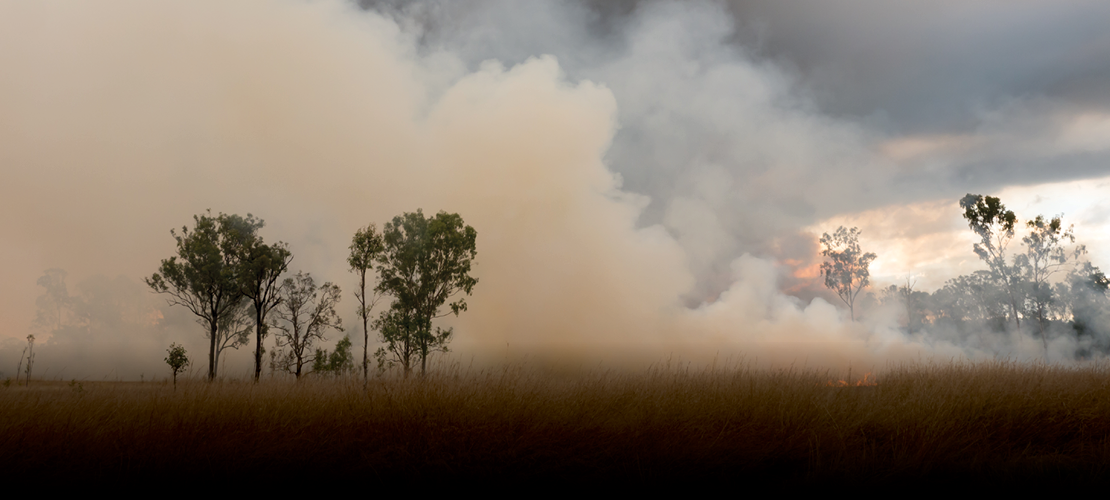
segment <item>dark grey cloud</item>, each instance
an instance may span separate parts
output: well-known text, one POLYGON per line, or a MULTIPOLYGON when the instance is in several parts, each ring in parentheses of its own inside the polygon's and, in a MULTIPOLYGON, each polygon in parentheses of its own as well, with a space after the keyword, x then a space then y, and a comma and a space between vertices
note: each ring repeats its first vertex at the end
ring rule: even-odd
MULTIPOLYGON (((996 106, 1014 97, 1044 96, 1087 107, 1110 108, 1110 30, 1104 28, 1110 16, 1110 4, 1093 0, 992 2, 884 0, 849 0, 832 3, 820 0, 729 0, 720 2, 735 28, 727 41, 792 69, 809 88, 823 113, 869 119, 903 133, 929 133, 973 130, 978 121, 975 109, 996 106)), ((492 57, 511 62, 539 53, 553 53, 570 66, 586 52, 597 52, 600 44, 621 45, 621 33, 643 9, 665 2, 654 0, 584 0, 564 2, 542 2, 359 0, 361 6, 399 14, 418 21, 429 43, 465 44, 475 58, 492 57), (562 24, 563 32, 555 38, 549 30, 530 31, 531 25, 517 21, 519 12, 530 12, 562 24), (517 43, 503 44, 506 36, 517 43)))
POLYGON ((875 117, 883 124, 904 133, 973 130, 978 122, 975 109, 995 106, 1015 97, 1044 96, 1086 106, 1110 108, 1110 34, 1105 27, 1110 16, 1110 4, 1085 0, 1056 2, 1036 1, 998 2, 849 0, 842 2, 807 0, 784 2, 732 0, 728 4, 740 27, 736 38, 742 44, 758 47, 760 53, 792 64, 816 90, 823 111, 836 115, 875 117))

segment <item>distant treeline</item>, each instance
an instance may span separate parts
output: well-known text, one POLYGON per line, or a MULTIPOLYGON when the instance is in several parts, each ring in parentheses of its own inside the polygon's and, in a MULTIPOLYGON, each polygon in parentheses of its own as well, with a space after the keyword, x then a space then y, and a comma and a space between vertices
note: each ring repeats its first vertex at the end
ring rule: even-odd
POLYGON ((908 333, 948 338, 962 345, 967 338, 987 332, 1018 332, 1039 338, 1047 353, 1049 341, 1067 335, 1077 341, 1076 357, 1088 357, 1096 353, 1110 354, 1110 281, 1099 268, 1087 260, 1085 245, 1077 244, 1072 226, 1064 227, 1061 214, 1049 219, 1039 215, 1025 222, 1028 234, 1021 239, 1021 250, 1010 249, 1020 220, 996 197, 968 194, 960 202, 964 217, 980 240, 971 249, 989 268, 948 280, 943 287, 931 293, 915 290, 913 281, 860 295, 869 282, 868 264, 877 257, 872 253, 863 254, 858 243, 858 230, 841 228, 832 236, 825 234, 821 241, 827 261, 821 269, 827 286, 837 292, 853 312, 857 307, 871 311, 877 306, 904 306, 901 327, 908 333))

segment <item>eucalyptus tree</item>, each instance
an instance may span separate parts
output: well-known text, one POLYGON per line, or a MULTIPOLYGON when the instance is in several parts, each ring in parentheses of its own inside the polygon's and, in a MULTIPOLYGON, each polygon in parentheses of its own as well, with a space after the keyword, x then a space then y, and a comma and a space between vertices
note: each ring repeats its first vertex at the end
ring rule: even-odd
POLYGON ((262 342, 267 332, 267 314, 281 302, 279 278, 287 269, 292 259, 292 255, 285 243, 279 242, 272 245, 266 245, 260 237, 255 236, 242 249, 239 274, 243 294, 250 302, 253 307, 255 332, 255 363, 254 380, 259 381, 262 367, 262 342))
POLYGON ((370 224, 365 228, 357 230, 352 241, 348 263, 352 272, 358 276, 358 287, 355 291, 355 296, 359 304, 358 314, 361 319, 364 333, 362 369, 364 377, 364 384, 368 379, 368 372, 369 314, 381 296, 381 292, 372 287, 371 291, 372 297, 367 296, 367 275, 372 269, 374 263, 384 250, 384 243, 382 237, 377 231, 374 225, 370 224))
POLYGON ((446 351, 452 330, 432 329, 432 320, 450 314, 458 315, 467 308, 464 297, 448 304, 449 310, 441 313, 440 308, 452 297, 460 293, 470 295, 478 280, 469 274, 476 255, 476 230, 464 224, 461 216, 440 211, 435 217, 426 218, 419 209, 414 213, 406 213, 385 224, 382 235, 384 248, 378 259, 381 278, 377 289, 395 298, 390 311, 383 313, 381 320, 382 338, 390 352, 399 352, 402 345, 411 347, 420 360, 422 375, 426 373, 427 356, 433 351, 446 351), (385 328, 393 332, 386 335, 385 328))
POLYGON ((1017 268, 1007 263, 1006 248, 1014 236, 1017 218, 1013 211, 1007 210, 998 197, 968 194, 958 202, 964 211, 963 216, 968 222, 971 229, 982 239, 973 245, 973 250, 980 259, 986 262, 991 272, 1002 284, 1007 293, 1012 316, 1018 330, 1020 330, 1020 322, 1019 303, 1024 301, 1021 295, 1021 278, 1017 268))
POLYGON ((1061 270, 1070 261, 1074 262, 1087 252, 1084 245, 1078 245, 1069 252, 1064 247, 1066 243, 1074 243, 1075 239, 1073 225, 1064 230, 1060 215, 1047 220, 1039 214, 1036 218, 1027 222, 1030 233, 1021 239, 1026 246, 1026 252, 1016 258, 1015 267, 1023 271, 1023 276, 1028 287, 1032 313, 1037 320, 1038 328, 1044 348, 1047 354, 1046 325, 1048 321, 1048 312, 1054 300, 1054 291, 1048 279, 1061 270))
POLYGON ((217 344, 220 337, 221 322, 239 305, 243 297, 243 289, 240 278, 242 251, 253 240, 255 232, 262 226, 262 221, 254 219, 249 213, 246 218, 221 213, 214 217, 208 210, 205 215, 194 215, 194 229, 182 226, 180 234, 171 229, 177 245, 177 255, 163 260, 158 272, 143 281, 156 292, 168 295, 167 302, 171 305, 183 305, 191 311, 206 330, 210 341, 208 378, 213 381, 217 374, 217 344))
POLYGON ((292 372, 299 379, 303 373, 304 365, 313 363, 312 348, 314 342, 326 340, 324 335, 329 327, 343 332, 341 320, 334 308, 341 298, 340 287, 328 282, 317 288, 312 277, 306 273, 298 272, 295 277, 285 279, 279 291, 281 299, 279 306, 273 310, 276 318, 272 325, 278 330, 275 340, 278 350, 288 347, 289 351, 276 354, 277 364, 287 371, 292 372))
POLYGON ((822 255, 830 260, 821 264, 821 273, 824 277, 826 286, 834 291, 849 308, 851 317, 854 322, 854 307, 856 299, 861 291, 869 285, 869 264, 878 257, 874 252, 863 253, 859 244, 860 231, 856 228, 847 229, 841 225, 832 235, 824 233, 819 242, 823 246, 822 255))

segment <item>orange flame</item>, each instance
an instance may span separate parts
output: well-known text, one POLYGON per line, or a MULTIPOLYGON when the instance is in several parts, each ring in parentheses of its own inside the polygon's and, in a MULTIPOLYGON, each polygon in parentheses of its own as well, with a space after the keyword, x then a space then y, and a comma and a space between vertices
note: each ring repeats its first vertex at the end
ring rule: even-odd
POLYGON ((826 386, 833 387, 850 387, 854 386, 858 387, 871 386, 876 386, 879 384, 870 376, 872 376, 871 372, 867 372, 864 377, 853 384, 843 380, 835 381, 828 381, 826 386))

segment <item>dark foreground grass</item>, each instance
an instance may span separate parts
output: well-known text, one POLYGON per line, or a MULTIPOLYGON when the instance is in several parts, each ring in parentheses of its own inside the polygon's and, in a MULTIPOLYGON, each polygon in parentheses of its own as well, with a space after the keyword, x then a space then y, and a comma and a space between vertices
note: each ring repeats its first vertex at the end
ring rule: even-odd
POLYGON ((30 387, 0 386, 0 468, 9 476, 180 476, 255 478, 354 477, 468 482, 559 479, 654 482, 698 480, 724 481, 885 482, 926 479, 936 481, 1100 481, 1110 478, 1110 369, 1105 365, 1079 368, 993 363, 975 365, 913 366, 890 370, 876 377, 878 386, 829 388, 825 373, 801 371, 719 370, 700 372, 660 369, 634 374, 613 372, 558 376, 518 367, 472 374, 434 374, 423 380, 372 379, 366 389, 360 380, 184 382, 177 389, 162 383, 33 382, 30 387))

